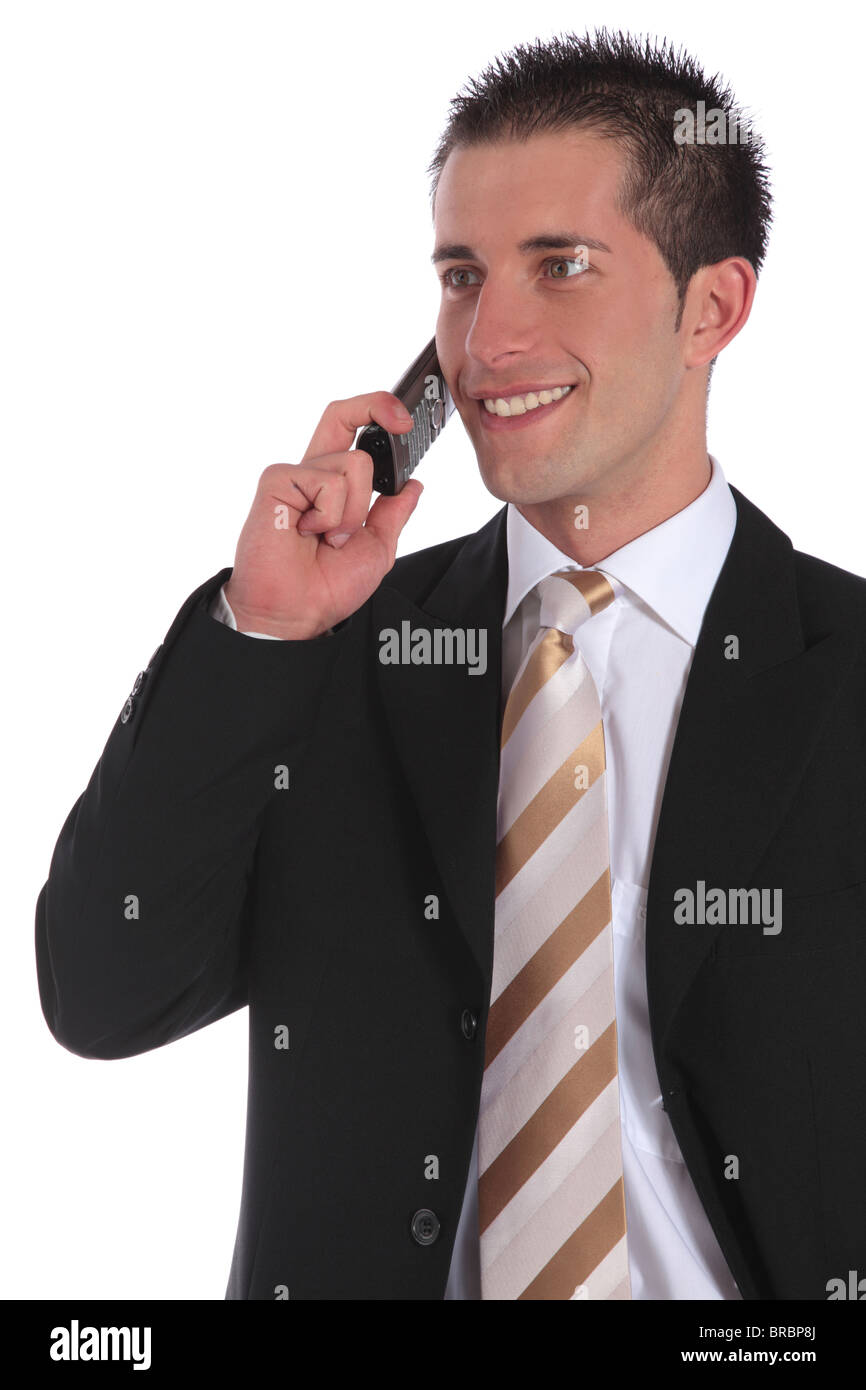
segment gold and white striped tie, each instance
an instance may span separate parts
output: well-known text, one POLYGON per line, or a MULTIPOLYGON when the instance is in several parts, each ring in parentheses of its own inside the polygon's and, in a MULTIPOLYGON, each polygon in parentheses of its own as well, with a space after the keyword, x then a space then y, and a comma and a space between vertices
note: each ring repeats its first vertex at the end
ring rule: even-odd
POLYGON ((541 628, 517 676, 505 708, 501 744, 496 882, 494 967, 479 1120, 479 1217, 482 1299, 630 1299, 621 1144, 604 736, 598 692, 571 634, 615 598, 614 588, 601 572, 563 570, 540 583, 541 628))

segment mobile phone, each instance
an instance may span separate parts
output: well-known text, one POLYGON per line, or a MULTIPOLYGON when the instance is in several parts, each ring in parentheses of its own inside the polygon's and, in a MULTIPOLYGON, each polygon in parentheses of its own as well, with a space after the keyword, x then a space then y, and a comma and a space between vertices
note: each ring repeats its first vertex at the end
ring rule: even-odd
POLYGON ((376 423, 362 428, 353 447, 370 453, 374 464, 373 488, 383 494, 392 495, 399 493, 434 441, 439 437, 455 407, 439 365, 434 335, 393 388, 393 392, 408 409, 413 419, 413 430, 403 434, 392 434, 376 423))

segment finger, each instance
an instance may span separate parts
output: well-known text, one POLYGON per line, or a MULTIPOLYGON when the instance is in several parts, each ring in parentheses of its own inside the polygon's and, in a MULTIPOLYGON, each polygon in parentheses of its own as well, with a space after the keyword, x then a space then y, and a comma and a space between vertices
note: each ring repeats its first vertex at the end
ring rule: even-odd
POLYGON ((402 530, 415 508, 423 490, 423 485, 416 479, 410 479, 399 493, 394 496, 380 495, 370 510, 364 529, 378 537, 386 547, 392 564, 396 555, 397 543, 402 530))
POLYGON ((412 419, 393 393, 381 391, 329 403, 325 410, 301 461, 302 465, 324 456, 344 453, 351 450, 358 429, 372 423, 379 424, 390 432, 400 433, 408 432, 412 419))
POLYGON ((324 533, 324 539, 330 543, 335 536, 346 538, 354 534, 365 523, 370 505, 374 467, 372 457, 363 450, 353 450, 344 455, 346 462, 345 476, 347 487, 344 509, 339 524, 324 533))
POLYGON ((289 507, 289 518, 300 534, 323 531, 337 524, 342 517, 347 491, 346 478, 342 472, 318 468, 305 468, 294 465, 274 465, 263 473, 262 490, 267 508, 283 505, 289 507))

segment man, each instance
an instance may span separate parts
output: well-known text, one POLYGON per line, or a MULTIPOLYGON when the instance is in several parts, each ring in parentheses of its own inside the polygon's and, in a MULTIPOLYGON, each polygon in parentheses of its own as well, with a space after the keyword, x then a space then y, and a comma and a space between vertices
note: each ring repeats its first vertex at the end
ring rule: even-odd
POLYGON ((372 462, 351 447, 357 428, 374 420, 396 433, 410 426, 387 391, 329 404, 300 463, 265 469, 234 562, 190 595, 128 698, 89 785, 64 826, 37 910, 37 957, 43 1012, 55 1038, 81 1056, 119 1059, 165 1044, 249 1004, 250 1090, 242 1206, 227 1298, 253 1298, 825 1298, 866 1261, 866 1044, 863 1033, 866 806, 862 787, 866 581, 803 554, 726 479, 706 448, 706 398, 712 363, 747 322, 765 249, 770 201, 758 143, 678 142, 683 109, 731 111, 731 96, 671 52, 601 35, 518 49, 457 101, 434 161, 435 262, 444 286, 436 333, 439 360, 490 492, 507 504, 478 532, 394 560, 399 535, 422 490, 416 480, 370 507, 372 462))

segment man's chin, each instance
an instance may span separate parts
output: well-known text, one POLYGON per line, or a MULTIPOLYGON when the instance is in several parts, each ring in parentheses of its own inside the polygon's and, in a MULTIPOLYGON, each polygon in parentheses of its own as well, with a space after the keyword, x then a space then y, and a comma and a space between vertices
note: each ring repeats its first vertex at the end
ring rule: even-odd
POLYGON ((526 464, 509 466, 498 463, 494 466, 478 460, 481 481, 492 496, 503 502, 509 502, 515 505, 539 505, 573 495, 574 483, 565 478, 551 475, 528 477, 526 464))

